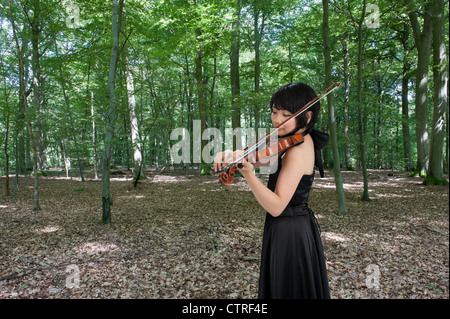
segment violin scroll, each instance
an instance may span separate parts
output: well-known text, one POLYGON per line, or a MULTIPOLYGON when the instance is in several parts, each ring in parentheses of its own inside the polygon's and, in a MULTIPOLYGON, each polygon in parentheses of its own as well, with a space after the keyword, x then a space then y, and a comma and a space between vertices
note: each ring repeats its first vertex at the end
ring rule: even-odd
POLYGON ((237 168, 237 164, 233 165, 225 172, 220 173, 218 177, 221 184, 227 186, 231 184, 234 178, 235 172, 237 168))

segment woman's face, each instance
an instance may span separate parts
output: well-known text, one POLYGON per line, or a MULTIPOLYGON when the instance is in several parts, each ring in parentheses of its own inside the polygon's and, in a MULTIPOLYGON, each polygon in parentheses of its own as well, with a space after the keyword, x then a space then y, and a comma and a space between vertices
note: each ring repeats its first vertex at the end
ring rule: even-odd
MULTIPOLYGON (((274 107, 272 108, 271 117, 272 123, 275 128, 277 128, 293 114, 286 110, 281 110, 274 107)), ((296 129, 297 123, 296 119, 293 119, 285 124, 283 127, 278 130, 278 135, 281 136, 281 137, 291 133, 296 129)))

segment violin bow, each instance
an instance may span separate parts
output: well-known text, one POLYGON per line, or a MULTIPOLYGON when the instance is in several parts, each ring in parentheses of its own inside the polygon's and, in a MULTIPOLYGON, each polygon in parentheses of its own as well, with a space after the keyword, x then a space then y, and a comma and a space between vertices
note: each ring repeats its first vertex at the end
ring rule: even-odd
POLYGON ((226 170, 229 167, 238 163, 244 159, 255 150, 265 142, 267 138, 284 126, 289 122, 297 117, 303 113, 307 110, 312 106, 323 99, 332 92, 340 86, 340 82, 335 82, 324 91, 309 102, 299 110, 284 121, 276 128, 273 129, 252 144, 248 146, 243 150, 245 150, 244 154, 233 162, 228 164, 226 167, 222 168, 222 171, 226 170))

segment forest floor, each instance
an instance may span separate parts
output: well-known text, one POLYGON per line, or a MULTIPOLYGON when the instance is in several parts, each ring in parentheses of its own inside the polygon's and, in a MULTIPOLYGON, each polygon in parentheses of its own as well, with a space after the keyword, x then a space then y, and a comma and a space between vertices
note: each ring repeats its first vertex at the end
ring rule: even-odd
MULTIPOLYGON (((231 186, 225 187, 217 184, 217 176, 199 176, 197 171, 163 171, 159 169, 147 171, 147 178, 133 189, 130 171, 118 171, 112 178, 112 224, 101 225, 101 181, 92 179, 82 182, 77 178, 54 176, 41 177, 39 191, 41 212, 33 212, 33 180, 21 178, 16 199, 4 195, 5 178, 0 179, 0 298, 257 298, 261 241, 265 215, 242 178, 237 178, 231 186)), ((320 223, 332 298, 419 299, 449 299, 449 188, 444 186, 422 186, 420 177, 407 177, 406 173, 375 170, 369 170, 370 203, 361 201, 363 179, 360 171, 342 171, 348 212, 345 216, 336 215, 337 202, 332 171, 326 171, 326 178, 316 178, 310 197, 310 205, 320 223)))

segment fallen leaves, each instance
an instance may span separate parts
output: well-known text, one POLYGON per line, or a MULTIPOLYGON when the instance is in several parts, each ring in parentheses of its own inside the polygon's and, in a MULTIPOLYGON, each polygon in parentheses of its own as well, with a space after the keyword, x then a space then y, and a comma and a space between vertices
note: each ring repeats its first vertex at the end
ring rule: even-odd
MULTIPOLYGON (((243 180, 238 178, 229 188, 218 185, 215 176, 202 177, 192 174, 180 177, 175 174, 166 175, 148 172, 149 179, 142 181, 135 190, 130 180, 116 178, 111 185, 114 202, 112 208, 112 224, 103 226, 100 222, 101 214, 100 181, 79 181, 63 179, 41 178, 40 187, 41 212, 32 212, 32 189, 25 186, 21 179, 17 202, 0 194, 0 298, 256 298, 258 289, 259 261, 265 212, 261 209, 243 180), (68 289, 67 279, 70 275, 66 270, 69 265, 76 265, 79 272, 79 286, 68 289)), ((309 202, 321 226, 332 298, 449 298, 448 247, 448 188, 437 186, 422 186, 419 178, 409 178, 401 175, 389 176, 383 171, 371 171, 370 195, 372 202, 360 202, 362 176, 357 172, 343 172, 348 212, 344 217, 336 215, 337 205, 332 172, 327 172, 325 179, 316 178, 309 202), (378 275, 379 287, 367 287, 374 275, 378 275)))

